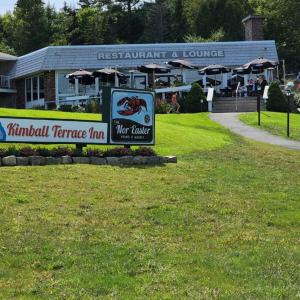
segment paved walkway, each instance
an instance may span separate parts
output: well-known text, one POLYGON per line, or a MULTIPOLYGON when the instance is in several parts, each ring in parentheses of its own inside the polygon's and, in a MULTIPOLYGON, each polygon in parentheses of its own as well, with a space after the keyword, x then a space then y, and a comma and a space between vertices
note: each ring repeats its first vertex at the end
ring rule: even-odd
POLYGON ((300 142, 291 140, 271 134, 263 130, 253 127, 246 125, 238 119, 238 113, 213 113, 209 115, 211 119, 227 128, 233 132, 237 134, 241 135, 247 138, 262 142, 280 146, 290 149, 296 150, 300 150, 300 142))

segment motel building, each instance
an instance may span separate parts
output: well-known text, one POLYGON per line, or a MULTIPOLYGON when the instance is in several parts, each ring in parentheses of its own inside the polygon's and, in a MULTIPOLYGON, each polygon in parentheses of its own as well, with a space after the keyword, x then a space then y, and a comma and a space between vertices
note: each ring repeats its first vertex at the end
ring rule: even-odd
MULTIPOLYGON (((212 64, 216 64, 232 68, 237 68, 256 58, 262 57, 278 62, 278 56, 274 40, 263 40, 262 26, 263 18, 250 16, 243 20, 245 31, 245 41, 229 42, 187 43, 116 45, 70 46, 50 46, 19 57, 12 56, 4 53, 0 53, 0 107, 32 108, 43 106, 47 108, 59 107, 64 104, 79 104, 99 96, 102 87, 109 85, 142 89, 148 88, 151 75, 139 72, 136 67, 153 63, 167 66, 166 62, 177 59, 184 59, 199 69, 180 69, 172 68, 169 74, 155 74, 155 80, 172 84, 176 78, 180 77, 181 81, 186 83, 186 87, 176 88, 180 90, 188 90, 193 82, 207 82, 208 78, 204 77, 198 73, 200 69, 212 64), (95 78, 89 85, 83 84, 78 79, 72 82, 65 75, 81 69, 87 70, 92 72, 103 68, 110 68, 121 72, 126 75, 126 80, 118 80, 117 76, 113 84, 108 82, 102 82, 99 78, 95 78)), ((211 80, 219 81, 219 85, 216 89, 222 89, 226 88, 231 77, 231 72, 217 75, 209 76, 211 80)), ((168 91, 172 93, 172 88, 155 87, 155 91, 163 97, 168 91)), ((275 71, 265 70, 264 74, 267 79, 271 80, 275 71)), ((244 75, 245 82, 256 75, 244 75)))

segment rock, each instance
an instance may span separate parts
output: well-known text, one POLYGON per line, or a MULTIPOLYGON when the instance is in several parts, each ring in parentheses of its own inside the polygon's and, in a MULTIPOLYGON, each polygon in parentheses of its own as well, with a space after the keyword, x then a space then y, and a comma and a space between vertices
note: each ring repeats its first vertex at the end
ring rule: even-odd
POLYGON ((2 165, 5 166, 16 166, 17 163, 16 156, 12 155, 11 156, 3 157, 2 160, 2 165))
POLYGON ((0 166, 2 166, 2 160, 0 156, 0 166))
POLYGON ((110 165, 119 165, 119 158, 117 157, 106 157, 107 164, 110 165))
POLYGON ((134 157, 133 158, 133 164, 136 165, 142 165, 146 163, 146 161, 145 157, 141 156, 136 156, 134 157))
POLYGON ((150 164, 152 165, 159 164, 160 162, 160 160, 158 156, 149 156, 147 157, 146 158, 146 164, 150 164))
POLYGON ((106 159, 105 158, 97 157, 90 157, 90 163, 94 165, 106 165, 107 163, 106 159))
POLYGON ((89 164, 90 162, 90 161, 89 157, 73 157, 72 160, 73 158, 73 163, 76 164, 89 164))
POLYGON ((177 157, 175 156, 164 156, 163 158, 165 163, 177 163, 177 157))
POLYGON ((119 158, 119 163, 122 165, 133 165, 133 156, 124 156, 119 158))
POLYGON ((56 165, 61 164, 61 158, 59 157, 46 157, 46 164, 49 165, 56 165))
POLYGON ((16 157, 17 165, 20 166, 27 166, 29 163, 29 158, 27 157, 16 157))
POLYGON ((62 156, 61 159, 61 163, 64 164, 72 164, 73 162, 71 156, 65 155, 67 156, 62 156))
POLYGON ((46 165, 46 158, 41 156, 30 156, 29 159, 29 164, 33 166, 39 166, 46 165))

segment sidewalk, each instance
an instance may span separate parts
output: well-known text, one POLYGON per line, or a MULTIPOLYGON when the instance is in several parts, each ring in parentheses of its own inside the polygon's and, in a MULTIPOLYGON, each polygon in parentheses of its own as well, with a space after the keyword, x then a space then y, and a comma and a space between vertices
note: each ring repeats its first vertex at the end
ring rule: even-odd
POLYGON ((235 133, 247 138, 262 142, 279 146, 294 150, 300 150, 300 142, 291 140, 277 136, 271 134, 263 130, 253 127, 246 125, 238 119, 238 113, 212 113, 209 117, 214 121, 222 125, 230 130, 235 133))

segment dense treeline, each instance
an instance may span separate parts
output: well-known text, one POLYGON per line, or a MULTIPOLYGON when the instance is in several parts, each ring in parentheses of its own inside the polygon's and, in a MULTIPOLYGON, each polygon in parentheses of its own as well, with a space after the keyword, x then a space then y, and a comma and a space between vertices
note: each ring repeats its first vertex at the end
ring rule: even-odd
POLYGON ((243 29, 241 21, 246 15, 258 13, 265 16, 265 39, 276 39, 281 58, 285 58, 291 70, 300 69, 300 27, 296 24, 300 19, 299 0, 159 0, 153 1, 131 0, 78 0, 78 8, 69 7, 66 3, 60 11, 56 11, 53 6, 47 5, 41 0, 18 0, 13 12, 0 16, 0 51, 21 55, 48 45, 108 44, 127 43, 189 42, 221 40, 228 41, 243 40, 243 29))

